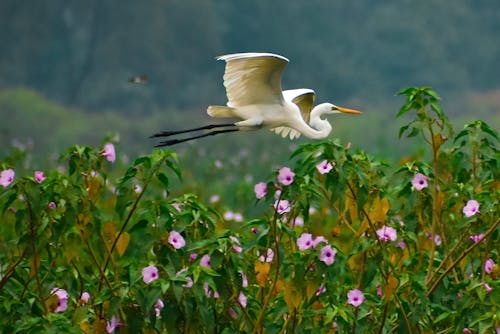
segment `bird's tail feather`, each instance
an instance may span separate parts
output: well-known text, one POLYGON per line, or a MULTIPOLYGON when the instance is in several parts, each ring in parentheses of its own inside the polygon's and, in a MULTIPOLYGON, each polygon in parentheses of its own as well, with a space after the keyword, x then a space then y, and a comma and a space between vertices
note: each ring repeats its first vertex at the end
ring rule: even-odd
POLYGON ((219 118, 232 118, 236 117, 234 108, 226 106, 210 105, 207 109, 207 114, 212 117, 219 118))

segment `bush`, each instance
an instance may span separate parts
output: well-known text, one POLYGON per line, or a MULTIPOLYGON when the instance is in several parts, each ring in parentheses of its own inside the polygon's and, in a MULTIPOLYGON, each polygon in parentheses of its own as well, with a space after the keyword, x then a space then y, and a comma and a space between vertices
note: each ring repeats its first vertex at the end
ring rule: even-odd
POLYGON ((114 146, 108 143, 103 150, 80 146, 69 147, 60 160, 67 166, 20 177, 11 169, 23 155, 16 155, 1 162, 0 215, 0 326, 3 332, 134 333, 263 333, 350 332, 354 333, 431 332, 492 332, 500 327, 499 260, 499 215, 498 134, 483 121, 476 121, 454 135, 435 92, 426 87, 401 90, 406 100, 398 115, 413 115, 409 123, 401 128, 400 136, 418 137, 429 146, 429 161, 405 161, 396 168, 362 151, 354 150, 337 140, 302 145, 293 154, 289 166, 278 169, 272 179, 255 185, 255 197, 268 208, 264 215, 238 224, 226 221, 220 213, 190 194, 172 198, 169 194, 172 177, 181 177, 175 152, 159 150, 135 160, 116 182, 113 176, 116 172, 114 146))

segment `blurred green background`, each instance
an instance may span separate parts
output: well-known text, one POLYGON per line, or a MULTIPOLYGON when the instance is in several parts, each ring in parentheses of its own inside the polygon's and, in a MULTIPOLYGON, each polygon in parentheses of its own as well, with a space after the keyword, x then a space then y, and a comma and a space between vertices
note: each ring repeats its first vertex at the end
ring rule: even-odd
MULTIPOLYGON (((27 149, 36 165, 44 167, 55 162, 60 151, 72 144, 101 145, 105 135, 119 134, 120 143, 117 148, 118 157, 126 160, 151 151, 154 143, 148 136, 158 131, 202 125, 210 121, 204 112, 208 104, 225 104, 225 93, 222 83, 224 65, 213 58, 226 53, 254 51, 278 53, 291 59, 283 80, 284 89, 307 87, 315 89, 318 103, 327 101, 365 111, 362 116, 340 116, 330 119, 334 125, 333 136, 378 156, 395 161, 419 151, 418 143, 397 139, 398 121, 394 118, 403 99, 394 95, 401 87, 431 85, 443 98, 443 106, 454 124, 461 125, 474 119, 483 119, 496 129, 500 128, 500 2, 496 0, 359 1, 287 0, 218 1, 214 0, 83 0, 2 0, 0 6, 0 161, 15 147, 27 149), (144 74, 150 76, 147 84, 131 84, 127 79, 144 74)), ((276 167, 285 165, 291 150, 304 140, 290 142, 266 131, 236 134, 173 146, 179 153, 186 178, 195 184, 201 180, 223 178, 245 178, 249 182, 267 176, 276 167)))

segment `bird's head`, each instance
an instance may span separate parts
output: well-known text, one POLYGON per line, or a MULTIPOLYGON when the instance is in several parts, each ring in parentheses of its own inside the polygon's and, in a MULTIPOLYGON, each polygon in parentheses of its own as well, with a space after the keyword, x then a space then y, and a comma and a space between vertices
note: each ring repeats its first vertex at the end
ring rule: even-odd
POLYGON ((320 104, 322 110, 324 114, 335 114, 339 113, 356 114, 362 114, 362 112, 357 110, 338 106, 330 103, 322 103, 324 104, 320 104))

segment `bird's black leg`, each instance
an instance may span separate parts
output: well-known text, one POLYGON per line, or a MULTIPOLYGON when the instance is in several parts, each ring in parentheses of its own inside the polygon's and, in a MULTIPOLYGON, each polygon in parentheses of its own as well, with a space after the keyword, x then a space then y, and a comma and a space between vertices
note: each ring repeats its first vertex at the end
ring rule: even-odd
POLYGON ((154 146, 157 147, 162 147, 169 146, 184 142, 189 141, 196 139, 219 134, 224 133, 239 131, 239 129, 238 128, 234 128, 232 129, 228 129, 216 130, 206 133, 186 138, 178 139, 174 139, 163 141, 156 145, 154 146))
POLYGON ((188 129, 184 130, 164 131, 159 132, 159 133, 154 134, 149 138, 164 137, 168 137, 174 135, 192 132, 203 130, 208 130, 216 128, 231 127, 235 127, 234 123, 225 123, 221 124, 212 124, 195 128, 188 129))

